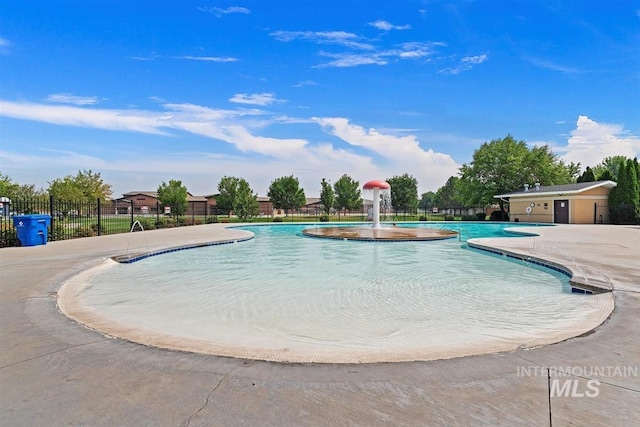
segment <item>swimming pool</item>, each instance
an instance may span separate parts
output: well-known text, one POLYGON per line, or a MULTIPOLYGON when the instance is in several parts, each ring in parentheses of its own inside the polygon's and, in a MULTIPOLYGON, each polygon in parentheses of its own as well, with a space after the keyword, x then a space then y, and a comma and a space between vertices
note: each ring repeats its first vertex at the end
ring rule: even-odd
MULTIPOLYGON (((300 231, 310 225, 278 225, 242 227, 256 234, 254 239, 240 243, 185 250, 148 258, 129 264, 121 264, 110 261, 75 278, 81 303, 99 323, 95 328, 146 344, 230 356, 281 361, 310 362, 361 362, 427 360, 529 347, 565 339, 584 319, 601 315, 604 303, 601 296, 572 294, 566 274, 468 249, 459 240, 378 243, 326 240, 302 236, 300 231)), ((515 224, 481 223, 421 223, 412 226, 464 229, 469 237, 507 236, 504 229, 515 224)))

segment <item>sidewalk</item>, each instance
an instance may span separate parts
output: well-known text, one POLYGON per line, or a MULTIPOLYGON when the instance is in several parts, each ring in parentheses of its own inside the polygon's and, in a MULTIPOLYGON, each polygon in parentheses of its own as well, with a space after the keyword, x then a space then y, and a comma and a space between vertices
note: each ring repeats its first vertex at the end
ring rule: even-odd
POLYGON ((616 306, 610 318, 590 334, 536 349, 428 362, 343 365, 282 364, 211 356, 158 349, 108 337, 83 327, 58 312, 55 293, 66 279, 113 256, 153 251, 177 246, 243 238, 244 232, 215 224, 54 242, 44 246, 0 249, 0 425, 25 426, 80 425, 228 426, 235 425, 509 425, 550 425, 548 383, 545 367, 568 367, 583 377, 568 377, 578 393, 550 399, 553 425, 640 425, 640 376, 632 374, 640 370, 640 227, 579 225, 531 228, 538 238, 478 239, 481 244, 501 250, 542 258, 569 268, 579 279, 611 286, 616 306), (628 368, 625 376, 604 367, 628 368), (595 375, 586 368, 601 368, 595 375))

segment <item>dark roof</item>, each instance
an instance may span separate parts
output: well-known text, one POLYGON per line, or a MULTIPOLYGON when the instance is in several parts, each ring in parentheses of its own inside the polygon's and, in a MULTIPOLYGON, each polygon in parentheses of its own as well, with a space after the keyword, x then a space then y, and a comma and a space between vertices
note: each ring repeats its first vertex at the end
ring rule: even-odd
POLYGON ((569 184, 546 186, 541 186, 537 190, 535 186, 530 186, 526 191, 524 186, 518 190, 494 196, 494 198, 524 197, 545 194, 557 194, 561 193, 563 194, 580 193, 595 188, 599 187, 614 188, 617 184, 613 181, 606 180, 604 181, 586 182, 569 184))
MULTIPOLYGON (((132 197, 137 195, 141 195, 149 197, 156 198, 157 200, 158 195, 157 191, 132 191, 123 194, 123 197, 119 200, 132 197)), ((188 201, 206 201, 206 196, 193 196, 191 193, 187 192, 187 197, 188 201)))
MULTIPOLYGON (((129 191, 131 192, 124 193, 122 198, 118 200, 132 197, 138 195, 143 195, 148 197, 157 198, 157 191, 129 191)), ((205 201, 210 198, 214 198, 220 194, 218 193, 202 196, 194 196, 188 192, 188 201, 205 201)), ((305 206, 306 205, 320 204, 320 198, 306 198, 305 206)), ((260 202, 269 202, 271 199, 267 196, 258 196, 257 199, 260 202)))
POLYGON ((305 205, 321 204, 320 203, 320 198, 306 198, 306 202, 305 205))
MULTIPOLYGON (((305 205, 305 206, 319 203, 321 199, 317 198, 306 198, 305 205)), ((257 199, 260 202, 270 202, 270 198, 267 196, 258 196, 257 199)))
POLYGON ((123 194, 123 197, 139 195, 143 195, 151 197, 157 197, 157 191, 131 191, 123 194))

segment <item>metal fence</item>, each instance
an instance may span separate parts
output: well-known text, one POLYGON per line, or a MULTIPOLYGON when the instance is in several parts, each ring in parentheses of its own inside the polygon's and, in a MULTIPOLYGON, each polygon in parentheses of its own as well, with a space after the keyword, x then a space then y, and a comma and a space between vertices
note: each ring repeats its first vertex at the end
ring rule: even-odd
POLYGON ((223 212, 204 203, 190 202, 184 215, 178 216, 166 213, 159 202, 151 205, 147 203, 137 203, 132 200, 118 200, 106 201, 98 199, 88 202, 58 200, 49 196, 28 199, 17 199, 3 205, 0 214, 0 247, 19 246, 19 242, 13 222, 15 216, 30 214, 47 214, 51 216, 51 224, 48 230, 48 241, 54 241, 122 233, 134 231, 202 224, 216 222, 223 212))
MULTIPOLYGON (((49 195, 30 199, 16 199, 0 205, 0 247, 20 246, 13 220, 15 216, 30 214, 46 214, 51 216, 51 223, 48 229, 48 241, 56 241, 129 232, 221 222, 238 222, 236 217, 205 202, 189 202, 185 213, 180 216, 173 215, 174 209, 167 210, 160 202, 139 201, 122 199, 106 201, 99 199, 90 202, 59 200, 49 195)), ((331 215, 325 216, 323 206, 315 204, 291 211, 263 210, 258 216, 251 218, 249 222, 343 221, 365 222, 372 220, 372 211, 365 206, 361 209, 332 211, 331 215)), ((454 216, 467 220, 479 220, 484 218, 482 207, 463 211, 459 209, 435 212, 430 209, 411 212, 395 212, 391 210, 381 213, 380 221, 431 221, 454 220, 454 216)))
POLYGON ((609 224, 610 222, 609 208, 607 204, 602 204, 594 203, 594 224, 609 224))

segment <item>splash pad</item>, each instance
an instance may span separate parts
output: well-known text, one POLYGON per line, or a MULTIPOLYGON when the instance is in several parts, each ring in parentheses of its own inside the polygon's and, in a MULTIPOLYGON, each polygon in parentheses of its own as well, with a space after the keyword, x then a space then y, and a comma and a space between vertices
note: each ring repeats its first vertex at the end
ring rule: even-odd
POLYGON ((440 240, 454 238, 458 237, 458 232, 448 230, 399 227, 383 227, 375 228, 368 226, 346 226, 342 227, 324 227, 310 228, 302 230, 302 234, 311 237, 328 238, 332 239, 345 240, 372 241, 417 241, 440 240))
POLYGON ((459 235, 456 231, 436 229, 413 228, 381 225, 380 221, 381 199, 386 205, 390 205, 391 186, 388 182, 381 180, 371 180, 363 185, 363 190, 367 193, 372 194, 372 216, 373 224, 369 226, 333 226, 308 228, 301 231, 305 236, 344 240, 373 241, 419 241, 440 240, 454 238, 459 235))

